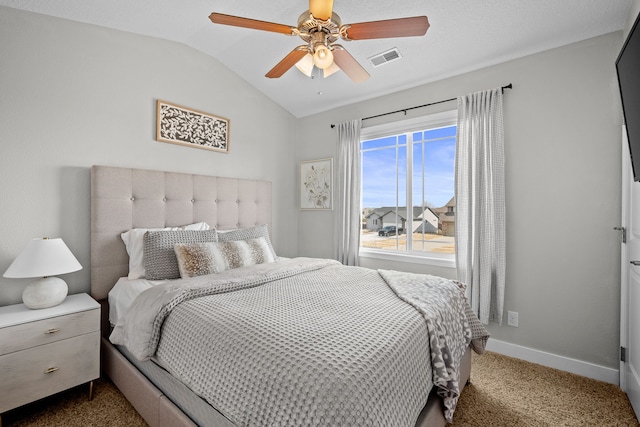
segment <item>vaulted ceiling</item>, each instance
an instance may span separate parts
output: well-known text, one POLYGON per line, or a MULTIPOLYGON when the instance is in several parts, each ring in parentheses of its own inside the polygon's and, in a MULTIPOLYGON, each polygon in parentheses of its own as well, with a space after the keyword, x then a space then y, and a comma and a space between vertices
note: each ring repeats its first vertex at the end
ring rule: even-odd
POLYGON ((299 15, 310 7, 307 0, 244 0, 222 1, 188 0, 58 0, 54 1, 0 0, 1 5, 179 42, 211 55, 295 116, 302 117, 340 106, 449 77, 527 55, 622 29, 626 22, 631 0, 347 0, 335 0, 333 9, 341 18, 343 23, 355 23, 423 15, 427 16, 431 25, 425 36, 340 42, 372 76, 362 83, 355 84, 341 71, 324 79, 320 74, 311 79, 293 67, 280 78, 268 79, 264 75, 295 47, 303 43, 298 37, 250 29, 213 24, 207 16, 215 12, 295 26, 299 15), (367 59, 396 47, 401 55, 400 59, 375 67, 367 59))

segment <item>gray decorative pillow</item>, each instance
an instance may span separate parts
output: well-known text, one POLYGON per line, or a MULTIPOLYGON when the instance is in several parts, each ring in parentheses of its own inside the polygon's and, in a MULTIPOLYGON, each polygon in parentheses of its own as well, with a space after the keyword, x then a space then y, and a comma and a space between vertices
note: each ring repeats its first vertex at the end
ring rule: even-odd
POLYGON ((180 273, 174 249, 175 243, 194 243, 217 242, 217 234, 215 230, 173 230, 169 231, 149 231, 144 234, 144 259, 146 274, 146 279, 155 280, 176 279, 180 278, 180 273))
POLYGON ((275 258, 272 253, 267 241, 263 236, 259 238, 224 242, 197 243, 187 244, 179 243, 174 245, 174 249, 181 277, 185 278, 218 273, 222 271, 258 264, 275 262, 275 258))
POLYGON ((251 227, 232 230, 230 231, 218 230, 218 242, 236 241, 241 240, 253 239, 261 237, 264 237, 269 248, 274 258, 277 258, 276 254, 271 242, 267 225, 261 225, 259 226, 251 227))
POLYGON ((168 227, 151 229, 137 228, 121 233, 121 237, 125 245, 129 258, 129 269, 128 278, 132 280, 134 279, 145 278, 146 273, 144 266, 144 234, 148 231, 188 230, 209 230, 210 228, 208 224, 204 222, 175 227, 168 227))

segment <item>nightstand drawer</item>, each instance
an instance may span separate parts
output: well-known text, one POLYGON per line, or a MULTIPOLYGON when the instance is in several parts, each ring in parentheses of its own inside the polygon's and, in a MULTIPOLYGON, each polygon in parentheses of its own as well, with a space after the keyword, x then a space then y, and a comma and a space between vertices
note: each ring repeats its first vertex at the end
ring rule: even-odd
POLYGON ((0 328, 0 355, 2 355, 25 349, 66 339, 98 330, 100 322, 100 313, 99 309, 94 309, 51 318, 20 324, 10 327, 0 328))
POLYGON ((83 383, 97 379, 100 374, 100 362, 99 357, 100 335, 99 330, 91 333, 0 356, 0 413, 83 383))

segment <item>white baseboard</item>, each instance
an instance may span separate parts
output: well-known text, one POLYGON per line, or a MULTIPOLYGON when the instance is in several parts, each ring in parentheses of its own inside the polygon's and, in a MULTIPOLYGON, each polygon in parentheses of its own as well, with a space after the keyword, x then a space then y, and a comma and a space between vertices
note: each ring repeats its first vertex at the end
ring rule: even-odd
POLYGON ((489 338, 486 349, 490 351, 552 368, 572 373, 612 384, 619 385, 619 370, 602 366, 579 360, 553 354, 489 338))

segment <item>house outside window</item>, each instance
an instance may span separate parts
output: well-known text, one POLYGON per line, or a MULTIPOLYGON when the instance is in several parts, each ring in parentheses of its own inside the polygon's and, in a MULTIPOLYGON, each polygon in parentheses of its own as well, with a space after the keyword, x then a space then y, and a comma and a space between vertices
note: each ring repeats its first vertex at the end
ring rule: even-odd
POLYGON ((361 136, 362 178, 362 207, 363 224, 361 233, 360 256, 433 264, 453 267, 455 262, 455 246, 454 242, 455 224, 454 167, 457 111, 446 112, 362 129, 361 136))

